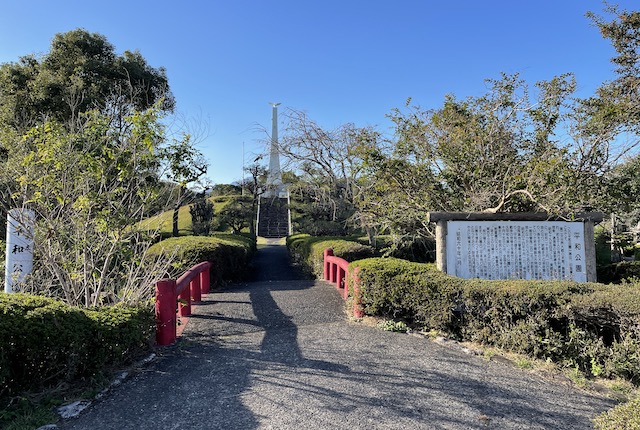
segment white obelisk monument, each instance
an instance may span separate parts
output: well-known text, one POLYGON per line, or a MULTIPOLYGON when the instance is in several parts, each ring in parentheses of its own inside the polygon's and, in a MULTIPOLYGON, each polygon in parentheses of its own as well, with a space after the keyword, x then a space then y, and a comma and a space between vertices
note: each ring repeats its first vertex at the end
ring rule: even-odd
POLYGON ((270 151, 269 167, 267 179, 267 192, 265 193, 265 197, 285 197, 280 195, 285 192, 282 180, 282 174, 280 166, 278 143, 278 118, 277 107, 281 103, 272 103, 272 131, 270 151))

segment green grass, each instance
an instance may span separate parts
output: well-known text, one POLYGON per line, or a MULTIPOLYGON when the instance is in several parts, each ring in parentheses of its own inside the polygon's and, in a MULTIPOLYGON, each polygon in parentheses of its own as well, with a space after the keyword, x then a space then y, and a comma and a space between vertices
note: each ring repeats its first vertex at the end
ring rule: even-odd
MULTIPOLYGON (((139 225, 142 230, 158 230, 163 235, 172 233, 173 209, 154 216, 146 220, 142 221, 139 225)), ((189 206, 182 206, 179 210, 178 226, 179 234, 182 235, 188 235, 192 234, 192 222, 189 210, 189 206)))
MULTIPOLYGON (((169 210, 149 218, 139 223, 140 228, 144 230, 158 230, 162 236, 170 236, 172 233, 173 210, 169 210)), ((178 224, 179 236, 193 235, 192 226, 192 219, 189 211, 190 205, 184 205, 179 210, 178 224)), ((214 204, 214 213, 219 214, 232 200, 232 196, 215 196, 207 199, 214 204)))
POLYGON ((43 399, 38 401, 34 401, 23 397, 24 398, 15 399, 12 404, 0 410, 0 428, 7 430, 31 430, 42 426, 48 424, 57 422, 59 418, 53 410, 62 403, 59 399, 43 399))

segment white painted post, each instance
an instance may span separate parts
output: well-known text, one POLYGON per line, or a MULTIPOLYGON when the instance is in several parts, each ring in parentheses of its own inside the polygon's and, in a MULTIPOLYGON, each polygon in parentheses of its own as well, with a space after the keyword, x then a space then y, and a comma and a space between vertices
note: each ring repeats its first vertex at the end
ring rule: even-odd
POLYGON ((25 209, 13 209, 8 211, 7 222, 7 235, 6 250, 5 273, 5 285, 4 289, 5 293, 13 293, 13 286, 24 281, 27 275, 31 273, 33 265, 33 242, 35 217, 32 211, 25 209))

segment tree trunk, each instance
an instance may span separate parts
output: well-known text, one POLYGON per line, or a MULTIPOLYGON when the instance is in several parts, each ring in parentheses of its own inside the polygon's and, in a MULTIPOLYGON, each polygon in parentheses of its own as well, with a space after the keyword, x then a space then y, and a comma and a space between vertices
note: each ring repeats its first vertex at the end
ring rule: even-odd
POLYGON ((251 218, 249 221, 249 230, 251 235, 255 236, 255 223, 257 223, 257 211, 256 211, 258 203, 257 204, 257 199, 254 195, 254 197, 252 201, 251 218))
POLYGON ((616 263, 621 261, 621 256, 618 250, 616 239, 616 217, 615 213, 611 213, 611 221, 610 244, 610 249, 611 257, 610 259, 611 263, 616 263))
POLYGON ((179 210, 182 204, 184 193, 184 187, 180 186, 178 189, 178 197, 176 205, 175 204, 172 220, 172 237, 178 237, 179 235, 178 223, 179 219, 179 210))

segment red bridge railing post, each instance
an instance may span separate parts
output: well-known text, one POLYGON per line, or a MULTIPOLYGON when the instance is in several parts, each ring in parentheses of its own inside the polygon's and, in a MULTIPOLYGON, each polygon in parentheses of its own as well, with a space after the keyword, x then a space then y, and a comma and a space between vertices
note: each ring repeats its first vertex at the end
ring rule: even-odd
POLYGON ((176 284, 175 280, 169 279, 162 279, 156 283, 155 317, 156 319, 156 340, 157 344, 162 346, 172 344, 176 339, 176 284))
POLYGON ((189 286, 185 286, 185 287, 180 293, 178 297, 179 301, 178 312, 179 316, 184 317, 191 315, 191 290, 189 286))
POLYGON ((336 264, 337 270, 337 274, 335 282, 336 282, 336 286, 339 290, 341 288, 346 275, 346 271, 340 266, 336 264))
POLYGON ((323 277, 324 280, 329 280, 330 278, 329 276, 331 263, 329 262, 327 257, 332 256, 334 255, 332 248, 328 248, 324 250, 323 261, 324 264, 323 277))
POLYGON ((189 287, 191 291, 192 300, 197 303, 201 302, 202 300, 201 294, 200 275, 191 280, 189 287))
POLYGON ((333 260, 330 263, 329 277, 329 281, 333 283, 337 282, 336 281, 337 275, 337 271, 338 267, 333 260))
POLYGON ((362 307, 362 303, 360 291, 360 280, 359 276, 360 268, 356 267, 353 272, 353 278, 352 276, 354 296, 353 301, 353 313, 355 318, 360 318, 364 317, 364 312, 362 307))
POLYGON ((343 290, 342 292, 342 296, 344 300, 347 300, 349 293, 349 285, 348 281, 349 275, 348 264, 347 267, 343 270, 342 286, 343 290))
POLYGON ((211 264, 209 263, 206 268, 202 271, 200 273, 200 282, 201 290, 202 294, 208 294, 210 291, 210 272, 211 264))
POLYGON ((168 279, 162 279, 156 283, 156 301, 155 306, 156 328, 156 341, 158 345, 168 345, 175 342, 177 329, 176 324, 177 320, 176 313, 181 317, 191 316, 191 302, 201 302, 203 293, 206 294, 210 292, 211 280, 210 271, 212 266, 212 262, 202 262, 189 269, 178 280, 168 279))

